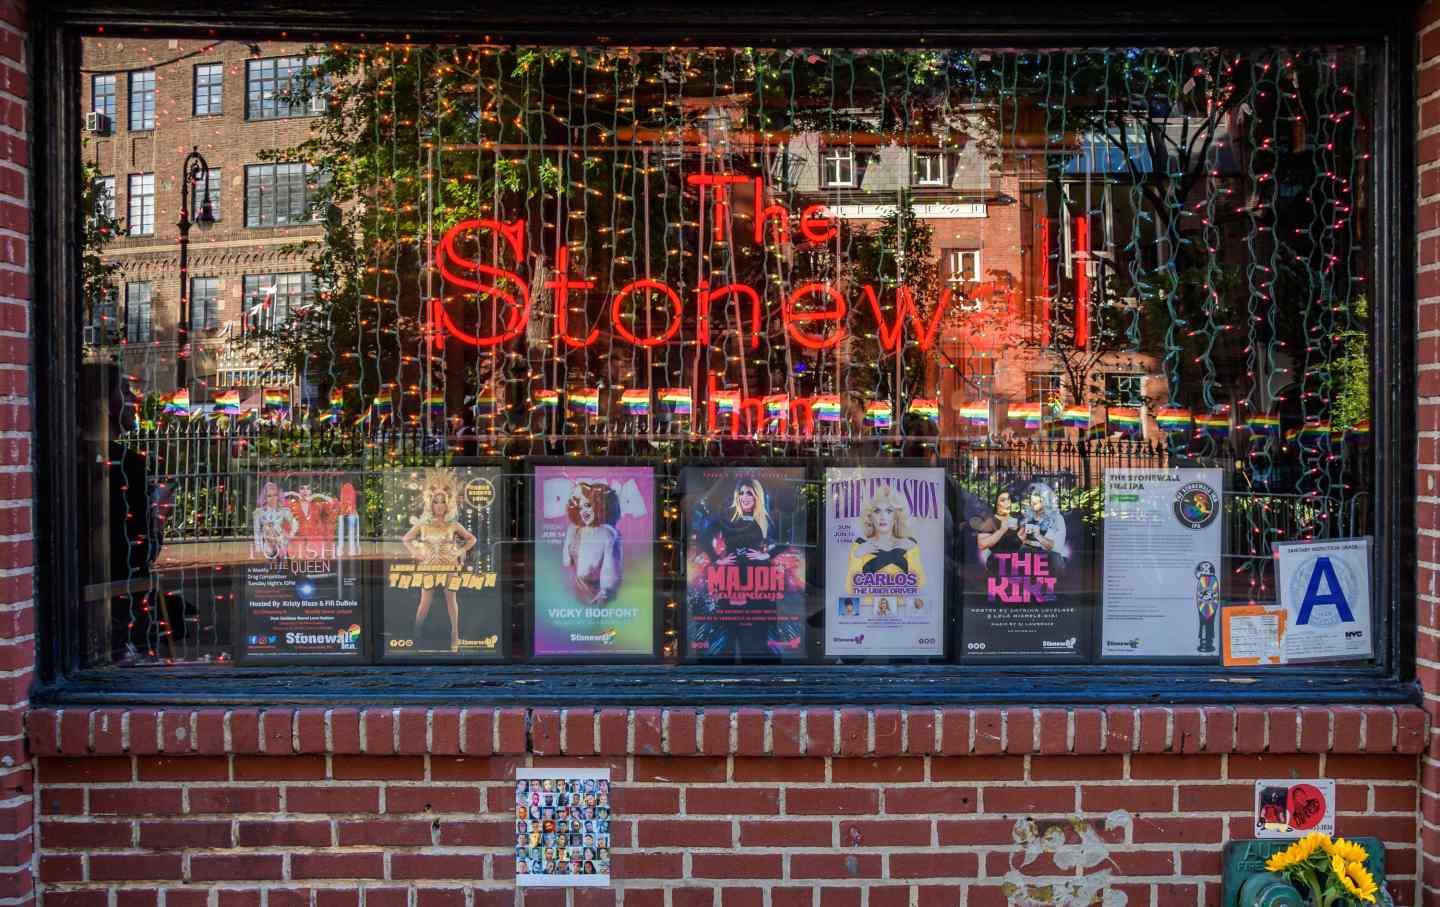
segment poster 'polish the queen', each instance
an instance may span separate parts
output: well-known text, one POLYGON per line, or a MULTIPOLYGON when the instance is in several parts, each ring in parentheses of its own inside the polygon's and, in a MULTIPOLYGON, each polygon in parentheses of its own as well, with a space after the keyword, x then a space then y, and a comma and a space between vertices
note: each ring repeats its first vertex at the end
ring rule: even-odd
POLYGON ((945 580, 945 471, 937 468, 832 468, 825 471, 826 616, 825 657, 943 656, 944 652, 945 580))

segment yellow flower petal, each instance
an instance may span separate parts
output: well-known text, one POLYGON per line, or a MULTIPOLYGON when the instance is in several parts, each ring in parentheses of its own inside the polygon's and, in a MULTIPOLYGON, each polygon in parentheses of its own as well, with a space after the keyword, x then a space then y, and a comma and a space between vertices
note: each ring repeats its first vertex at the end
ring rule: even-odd
POLYGON ((1372 876, 1360 862, 1349 862, 1343 866, 1343 871, 1337 874, 1344 888, 1352 895, 1369 903, 1375 903, 1377 887, 1372 876))
POLYGON ((1330 853, 1340 856, 1347 864, 1352 862, 1363 863, 1368 856, 1364 847, 1356 843, 1343 838, 1337 838, 1329 849, 1330 853))

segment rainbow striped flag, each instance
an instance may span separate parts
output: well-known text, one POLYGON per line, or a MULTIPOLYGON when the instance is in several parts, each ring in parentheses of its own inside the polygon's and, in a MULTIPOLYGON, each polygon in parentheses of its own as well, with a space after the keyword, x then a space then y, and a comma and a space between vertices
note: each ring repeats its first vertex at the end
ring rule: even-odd
POLYGON ((661 406, 674 416, 691 416, 693 407, 692 398, 689 388, 661 388, 659 395, 659 399, 661 406))
POLYGON ((365 425, 371 420, 373 413, 373 408, 367 407, 356 419, 354 425, 357 427, 365 425))
POLYGON ((560 399, 558 391, 551 389, 542 389, 535 390, 532 396, 533 407, 544 410, 553 410, 558 408, 560 399))
POLYGON ((578 388, 571 391, 569 395, 569 407, 571 411, 582 413, 588 416, 598 416, 600 408, 600 392, 598 388, 578 388))
POLYGON ((214 412, 218 415, 234 416, 239 413, 241 404, 240 393, 238 389, 218 391, 214 398, 214 412))
POLYGON ((1138 408, 1130 407, 1110 407, 1107 411, 1107 425, 1110 430, 1121 432, 1128 435, 1140 434, 1142 427, 1141 417, 1138 408))
POLYGON ((190 398, 188 388, 181 388, 169 394, 161 395, 159 399, 162 405, 162 411, 168 415, 188 415, 190 410, 190 398))
POLYGON ((1280 433, 1280 419, 1278 415, 1258 414, 1249 418, 1246 424, 1253 433, 1275 435, 1280 433))
POLYGON ((817 421, 824 422, 841 422, 841 404, 839 396, 834 394, 817 395, 812 405, 812 413, 817 421))
POLYGON ((1022 423, 1026 429, 1040 428, 1042 417, 1042 406, 1039 402, 1011 403, 1007 408, 1007 418, 1010 423, 1022 423))
POLYGON ((966 423, 972 426, 983 427, 987 426, 989 421, 989 409, 987 404, 983 402, 976 402, 972 403, 962 403, 958 410, 959 417, 966 423))
POLYGON ((372 407, 373 413, 382 423, 391 417, 393 410, 393 404, 389 394, 385 395, 378 395, 374 397, 372 407))
POLYGON ((496 408, 497 399, 493 392, 482 392, 474 397, 472 408, 476 415, 490 415, 494 413, 496 408))
POLYGON ((1163 432, 1189 432, 1191 428, 1192 416, 1189 408, 1179 407, 1161 407, 1154 417, 1158 426, 1163 432))
POLYGON ((1317 420, 1304 424, 1298 431, 1298 436, 1313 442, 1323 438, 1330 438, 1332 431, 1330 420, 1317 420))
POLYGON ((638 388, 640 389, 625 389, 620 396, 620 405, 626 414, 632 416, 649 416, 651 407, 651 395, 648 389, 638 388))
POLYGON ((790 412, 790 403, 788 395, 784 394, 767 395, 763 400, 765 425, 767 429, 773 427, 780 428, 788 424, 790 412))
POLYGON ((1080 405, 1067 405, 1061 410, 1060 419, 1062 425, 1083 430, 1089 426, 1090 420, 1090 411, 1088 406, 1080 405))
POLYGON ((1208 433, 1220 438, 1224 438, 1228 436, 1230 429, 1229 411, 1216 411, 1214 412, 1197 414, 1194 419, 1196 434, 1208 433))
POLYGON ((739 391, 717 389, 711 393, 711 399, 715 407, 716 417, 729 417, 738 413, 741 402, 741 395, 739 391))
POLYGON ((446 399, 443 391, 433 391, 425 397, 425 404, 433 410, 444 410, 446 403, 446 399))
POLYGON ((290 396, 288 390, 281 388, 265 388, 262 392, 262 407, 266 409, 289 408, 290 396))
POLYGON ((917 399, 909 401, 907 411, 910 415, 923 418, 935 425, 939 425, 940 413, 937 401, 933 399, 917 399))
POLYGON ((1358 441, 1365 441, 1369 439, 1371 432, 1371 422, 1367 419, 1359 422, 1345 429, 1345 435, 1347 439, 1352 439, 1358 441))
POLYGON ((865 420, 872 428, 882 430, 889 429, 893 423, 893 408, 891 403, 887 401, 873 400, 867 403, 865 411, 865 420))

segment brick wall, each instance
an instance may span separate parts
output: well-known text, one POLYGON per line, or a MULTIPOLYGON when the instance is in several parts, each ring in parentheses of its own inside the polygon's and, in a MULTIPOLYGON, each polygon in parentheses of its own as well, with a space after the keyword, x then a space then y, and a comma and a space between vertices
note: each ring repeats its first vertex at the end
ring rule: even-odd
MULTIPOLYGON (((1417 76, 1418 127, 1417 274, 1417 470, 1417 672, 1425 691, 1425 707, 1432 719, 1440 717, 1440 528, 1435 520, 1440 499, 1440 405, 1440 329, 1440 3, 1430 0, 1418 9, 1419 70, 1417 76)), ((1440 739, 1432 736, 1423 764, 1421 839, 1425 855, 1422 871, 1422 891, 1425 904, 1440 904, 1440 739)))
POLYGON ((23 722, 35 664, 33 589, 32 473, 30 379, 30 257, 29 84, 24 3, 0 0, 0 906, 33 903, 34 805, 31 797, 33 770, 25 744, 23 722))
POLYGON ((1417 757, 1427 733, 1419 708, 1213 708, 940 710, 479 710, 76 710, 32 712, 29 739, 38 759, 39 871, 46 905, 69 907, 281 905, 300 907, 466 907, 513 902, 513 770, 520 765, 610 766, 615 785, 613 889, 524 892, 527 903, 659 907, 952 907, 1003 904, 1018 885, 1037 897, 1088 878, 1136 907, 1217 905, 1222 842, 1252 837, 1251 798, 1255 777, 1326 776, 1339 779, 1339 831, 1386 841, 1391 894, 1399 904, 1415 904, 1417 757), (1069 869, 1083 836, 1100 848, 1094 865, 1069 869), (1049 840, 1065 848, 1027 860, 1025 842, 1049 840))

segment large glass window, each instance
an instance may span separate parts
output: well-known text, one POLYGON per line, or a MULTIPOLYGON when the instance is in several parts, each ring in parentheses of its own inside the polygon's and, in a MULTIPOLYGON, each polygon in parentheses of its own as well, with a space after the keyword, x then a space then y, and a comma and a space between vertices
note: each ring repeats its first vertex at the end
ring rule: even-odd
POLYGON ((130 72, 128 79, 129 115, 128 128, 133 131, 151 130, 155 128, 156 102, 156 74, 154 70, 130 72))
POLYGON ((92 75, 91 80, 92 95, 91 102, 91 110, 104 116, 104 130, 112 129, 116 119, 116 76, 112 74, 92 75))
POLYGON ((152 301, 152 284, 147 281, 127 282, 125 289, 125 338, 128 343, 148 343, 154 340, 154 331, 152 301))
POLYGON ((315 216, 310 204, 315 177, 308 165, 297 163, 247 165, 245 169, 246 215, 246 227, 290 226, 313 220, 315 216))
POLYGON ((296 56, 246 61, 246 118, 253 120, 275 119, 317 115, 325 110, 326 102, 323 84, 314 73, 321 65, 320 58, 296 56))
POLYGON ((127 199, 128 203, 128 217, 127 230, 132 235, 149 235, 154 233, 155 203, 154 173, 129 174, 127 199))
POLYGON ((223 84, 224 66, 220 63, 197 64, 194 69, 194 93, 193 112, 195 116, 211 116, 220 115, 223 111, 223 84))
MULTIPOLYGON (((133 497, 96 498, 83 566, 89 664, 618 662, 853 666, 899 662, 1012 670, 1032 677, 1077 666, 1115 665, 1112 676, 1165 678, 1177 663, 1223 674, 1383 669, 1393 631, 1375 539, 1396 507, 1376 482, 1375 329, 1394 305, 1377 263, 1377 167, 1385 163, 1373 50, 1366 47, 1076 48, 1050 50, 448 46, 337 43, 316 53, 286 45, 246 64, 246 109, 204 124, 245 168, 245 226, 294 228, 242 255, 241 314, 223 342, 196 343, 188 363, 130 351, 84 365, 91 379, 139 385, 135 424, 102 418, 108 394, 86 394, 84 436, 133 497), (304 114, 314 118, 271 129, 244 122, 304 114)), ((130 175, 131 233, 154 231, 154 176, 130 175)), ((218 328, 216 277, 194 278, 194 327, 218 328)), ((127 339, 148 338, 149 305, 133 282, 126 292, 127 339)), ((101 248, 96 254, 166 286, 162 263, 101 248)), ((196 274, 234 274, 191 259, 196 274)))
POLYGON ((192 331, 213 331, 220 327, 219 309, 220 311, 219 278, 213 277, 195 277, 191 280, 190 307, 192 331))

